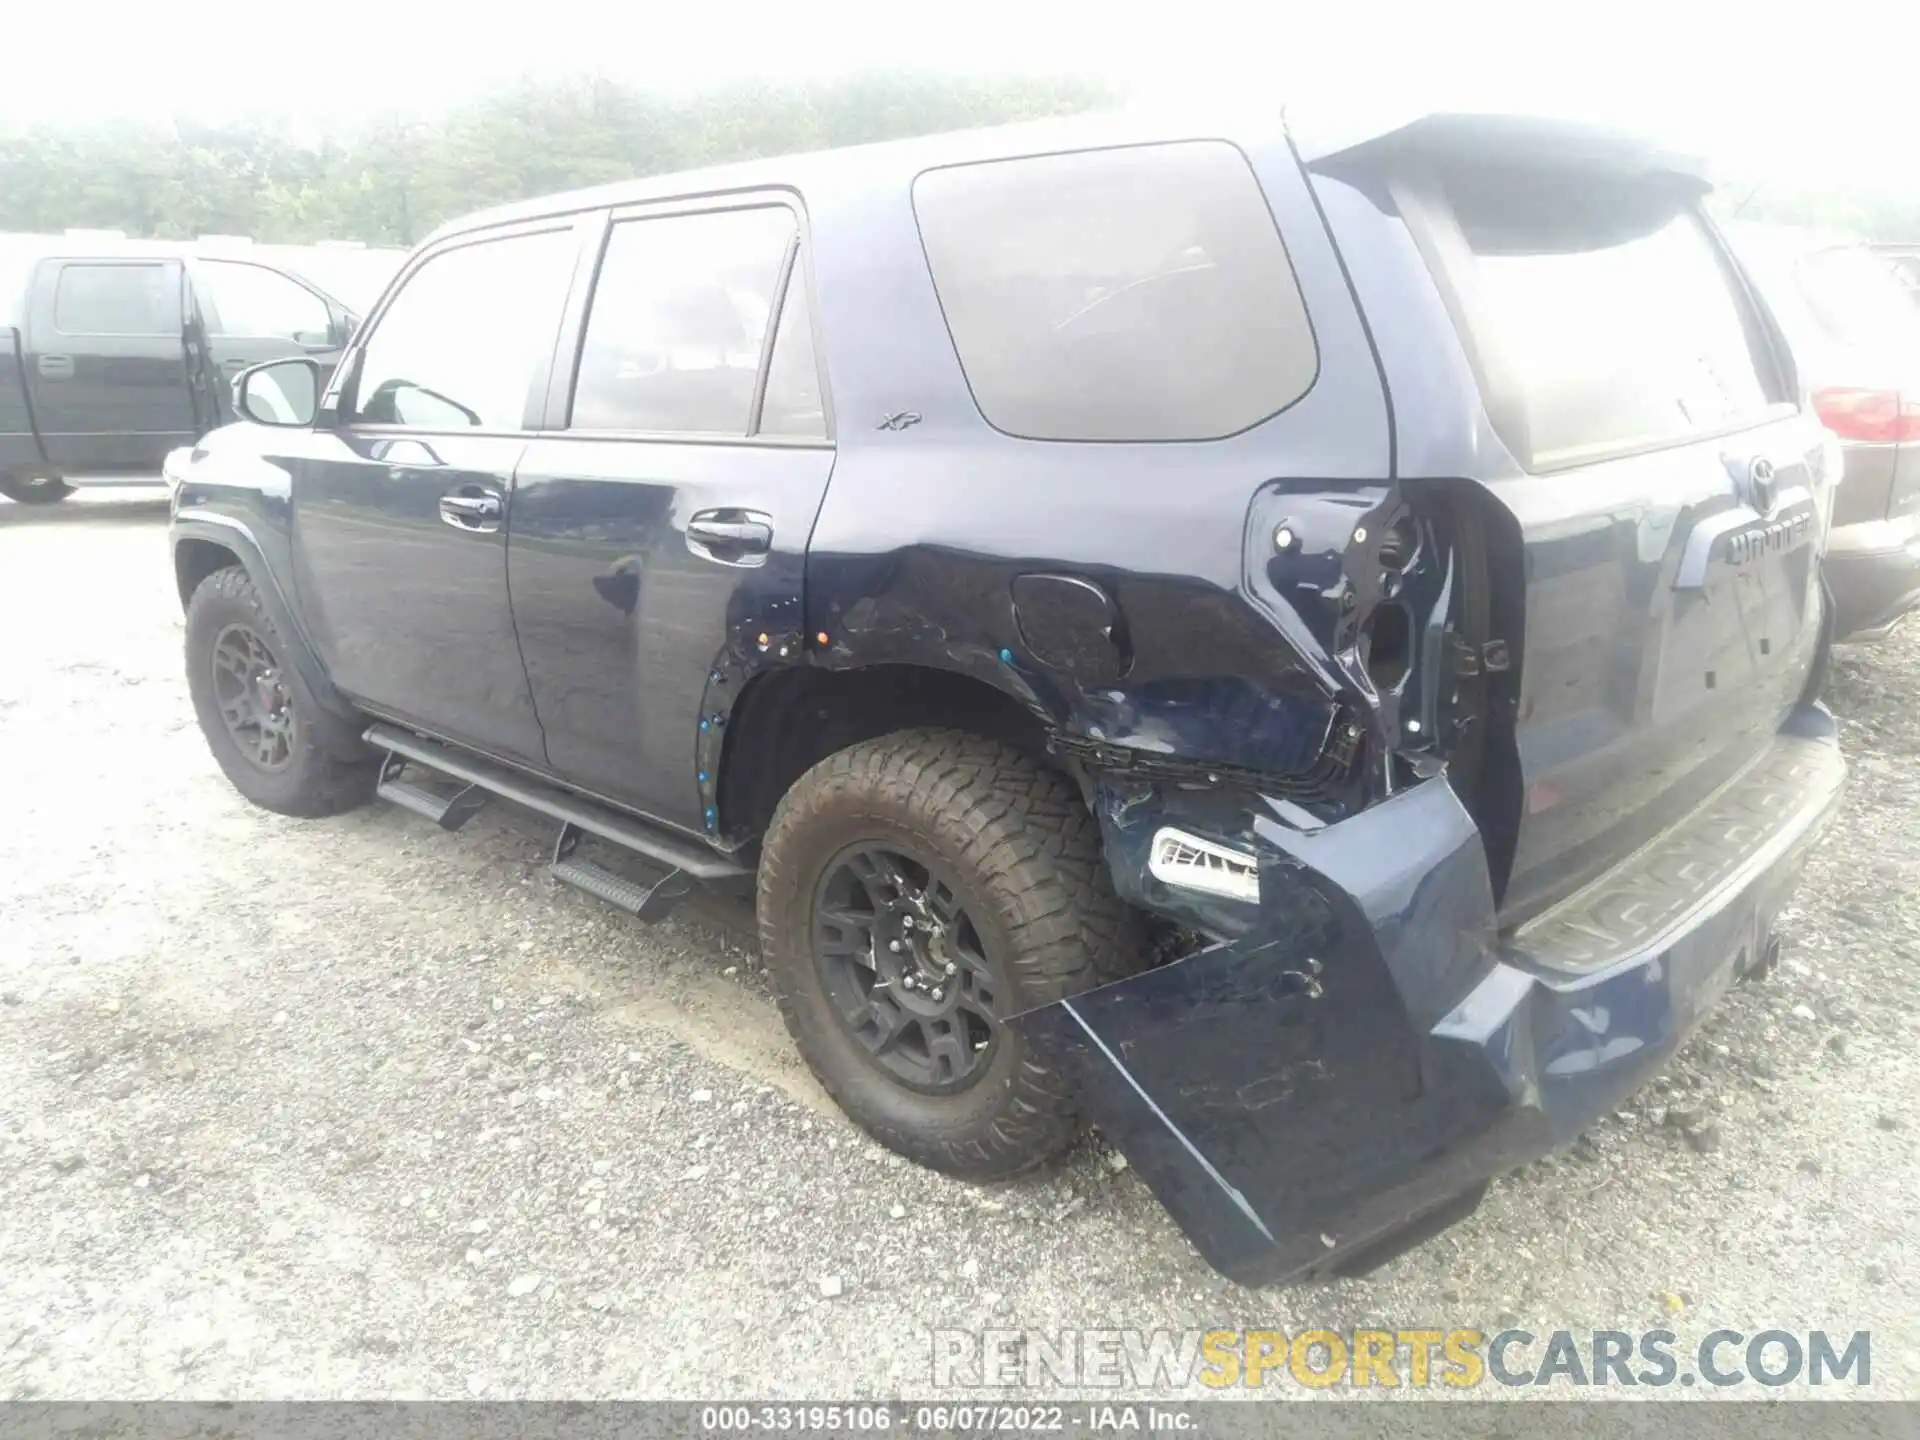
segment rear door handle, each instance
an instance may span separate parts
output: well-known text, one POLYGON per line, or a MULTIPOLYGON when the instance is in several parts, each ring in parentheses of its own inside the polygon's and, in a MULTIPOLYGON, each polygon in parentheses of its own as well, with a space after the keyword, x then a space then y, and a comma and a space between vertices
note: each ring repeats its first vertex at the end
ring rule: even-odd
POLYGON ((486 533, 498 531, 503 513, 501 496, 486 492, 463 493, 453 492, 442 496, 439 501, 439 514, 444 522, 464 531, 486 533))
POLYGON ((746 566, 762 565, 772 545, 773 532, 769 516, 759 511, 735 509, 700 511, 687 522, 686 533, 688 547, 695 554, 718 563, 746 566))
POLYGON ((43 378, 54 379, 71 379, 75 375, 74 362, 71 356, 52 354, 41 354, 37 360, 37 371, 43 378))

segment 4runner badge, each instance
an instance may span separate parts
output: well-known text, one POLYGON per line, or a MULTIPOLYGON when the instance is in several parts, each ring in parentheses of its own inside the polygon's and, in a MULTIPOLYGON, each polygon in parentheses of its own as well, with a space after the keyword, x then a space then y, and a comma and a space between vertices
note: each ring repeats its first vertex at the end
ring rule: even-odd
POLYGON ((1737 569, 1768 555, 1788 552, 1811 540, 1814 530, 1815 510, 1812 494, 1797 483, 1782 490, 1774 463, 1765 457, 1752 457, 1743 464, 1729 457, 1728 464, 1739 504, 1704 520, 1693 529, 1673 582, 1677 590, 1706 589, 1711 563, 1718 559, 1737 569))

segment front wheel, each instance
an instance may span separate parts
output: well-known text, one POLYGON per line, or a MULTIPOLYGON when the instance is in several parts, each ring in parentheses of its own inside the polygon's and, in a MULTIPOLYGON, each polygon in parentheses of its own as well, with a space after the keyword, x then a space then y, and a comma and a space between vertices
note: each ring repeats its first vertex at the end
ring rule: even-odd
POLYGON ((73 488, 56 476, 48 474, 17 474, 0 477, 0 493, 20 504, 50 504, 63 500, 73 493, 73 488))
POLYGON ((247 799, 269 810, 296 816, 330 815, 355 807, 370 796, 377 777, 377 762, 360 755, 345 756, 323 744, 311 697, 289 666, 288 652, 244 567, 232 566, 209 574, 193 592, 186 614, 186 658, 189 688, 199 722, 213 755, 231 782, 247 799))
POLYGON ((1004 1178, 1035 1167, 1061 1152, 1078 1133, 1078 1116, 1067 1086, 1006 1022, 1014 1015, 1139 969, 1146 953, 1142 925, 1110 889, 1094 825, 1070 782, 1001 744, 963 732, 924 730, 898 733, 842 751, 815 766, 785 795, 763 840, 758 889, 758 929, 787 1025, 813 1072, 850 1117, 889 1148, 932 1168, 974 1179, 1004 1178))

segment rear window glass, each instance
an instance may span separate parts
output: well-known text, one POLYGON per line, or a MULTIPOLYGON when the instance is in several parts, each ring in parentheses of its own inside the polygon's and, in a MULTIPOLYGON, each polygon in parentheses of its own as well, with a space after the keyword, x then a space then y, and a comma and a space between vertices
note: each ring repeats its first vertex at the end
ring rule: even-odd
POLYGON ((1485 177, 1447 187, 1473 259, 1472 302, 1476 331, 1524 428, 1524 436, 1505 436, 1537 466, 1575 463, 1604 454, 1650 448, 1760 420, 1775 398, 1773 377, 1712 238, 1688 203, 1672 193, 1655 194, 1569 178, 1531 183, 1519 176, 1485 177))
POLYGON ((1287 253, 1254 175, 1238 149, 1221 142, 1188 142, 990 162, 928 171, 914 185, 914 204, 936 289, 974 400, 989 423, 1015 436, 1050 440, 1149 441, 1217 439, 1247 429, 1292 404, 1311 387, 1318 367, 1314 339, 1287 253))
POLYGON ((53 321, 55 329, 66 335, 133 336, 166 336, 180 332, 179 282, 175 271, 161 264, 68 264, 60 269, 55 289, 53 321))

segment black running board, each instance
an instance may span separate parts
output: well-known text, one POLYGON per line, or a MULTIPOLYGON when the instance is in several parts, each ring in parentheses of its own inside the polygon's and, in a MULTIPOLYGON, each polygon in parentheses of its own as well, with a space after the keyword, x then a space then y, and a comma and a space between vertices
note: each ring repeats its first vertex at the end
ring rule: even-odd
POLYGON ((489 792, 470 782, 450 795, 405 778, 408 757, 390 752, 382 767, 376 790, 378 796, 431 821, 448 831, 457 830, 484 805, 489 792))
POLYGON ((555 843, 551 872, 555 878, 628 912, 644 922, 661 918, 690 893, 693 882, 682 869, 669 869, 642 880, 607 869, 579 853, 578 848, 587 835, 571 822, 563 822, 555 843))
MULTIPOLYGON (((655 918, 691 889, 687 882, 735 879, 751 873, 745 867, 687 838, 505 766, 381 722, 363 732, 366 743, 395 757, 463 782, 467 791, 500 797, 560 821, 563 828, 556 844, 554 875, 560 879, 645 918, 655 918), (631 881, 572 853, 582 832, 636 853, 667 874, 650 885, 631 881)), ((392 784, 384 768, 379 794, 444 826, 446 817, 434 809, 447 804, 441 797, 399 778, 396 767, 392 784)))

